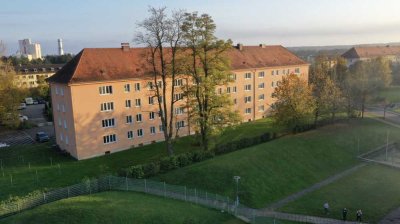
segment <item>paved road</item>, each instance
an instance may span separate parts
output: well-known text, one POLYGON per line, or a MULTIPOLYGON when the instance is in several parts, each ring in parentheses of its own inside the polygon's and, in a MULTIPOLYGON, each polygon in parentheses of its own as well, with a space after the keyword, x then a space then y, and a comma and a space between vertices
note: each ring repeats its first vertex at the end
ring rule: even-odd
MULTIPOLYGON (((385 120, 389 122, 391 122, 395 124, 400 125, 400 115, 399 113, 395 113, 393 112, 387 111, 385 117, 386 117, 385 120)), ((384 114, 384 112, 383 108, 375 107, 370 107, 366 109, 366 112, 374 115, 383 118, 384 114)))
POLYGON ((20 111, 20 113, 27 116, 30 122, 32 122, 36 124, 42 123, 46 123, 47 122, 46 119, 43 114, 44 104, 39 104, 35 105, 28 105, 26 108, 26 109, 20 111))

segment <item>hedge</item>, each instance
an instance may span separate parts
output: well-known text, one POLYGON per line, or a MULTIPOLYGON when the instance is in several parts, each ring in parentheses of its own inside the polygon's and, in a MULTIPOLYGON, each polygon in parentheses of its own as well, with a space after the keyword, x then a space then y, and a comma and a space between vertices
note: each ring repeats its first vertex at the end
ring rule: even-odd
POLYGON ((276 133, 265 133, 261 135, 251 138, 245 138, 227 143, 226 144, 218 145, 214 148, 215 154, 219 155, 235 151, 252 146, 267 142, 278 137, 276 133))

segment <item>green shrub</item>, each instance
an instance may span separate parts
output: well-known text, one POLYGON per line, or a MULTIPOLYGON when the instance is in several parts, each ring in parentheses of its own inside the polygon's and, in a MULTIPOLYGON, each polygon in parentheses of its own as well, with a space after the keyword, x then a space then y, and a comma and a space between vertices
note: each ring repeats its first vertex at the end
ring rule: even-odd
POLYGON ((144 177, 148 177, 153 176, 159 173, 160 171, 160 167, 159 163, 155 162, 150 163, 144 164, 141 166, 143 167, 144 177))
POLYGON ((164 172, 175 169, 179 167, 179 162, 176 156, 168 156, 170 157, 165 157, 160 160, 160 171, 163 172, 164 172))
POLYGON ((192 159, 193 157, 191 153, 183 153, 185 154, 181 154, 177 156, 177 160, 178 160, 179 167, 184 167, 189 165, 192 164, 193 160, 192 159))
POLYGON ((144 177, 145 176, 144 173, 143 166, 141 165, 134 165, 136 166, 131 166, 128 170, 128 176, 135 178, 138 178, 139 179, 144 177))

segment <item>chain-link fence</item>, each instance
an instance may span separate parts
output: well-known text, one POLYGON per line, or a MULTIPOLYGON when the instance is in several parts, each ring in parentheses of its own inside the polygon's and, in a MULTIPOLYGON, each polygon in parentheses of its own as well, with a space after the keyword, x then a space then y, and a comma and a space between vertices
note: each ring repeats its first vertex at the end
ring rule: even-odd
MULTIPOLYGON (((4 202, 0 204, 0 219, 37 206, 63 199, 83 195, 87 195, 100 192, 114 190, 141 192, 158 196, 180 200, 196 204, 226 212, 235 216, 247 222, 256 223, 280 223, 280 220, 287 220, 299 222, 316 223, 343 223, 338 220, 309 216, 283 213, 267 210, 260 210, 246 207, 227 197, 192 188, 188 188, 184 186, 173 185, 146 179, 134 179, 123 177, 107 176, 92 180, 87 180, 81 183, 66 187, 57 189, 47 192, 35 192, 23 198, 16 198, 16 200, 4 202)), ((350 224, 353 222, 345 222, 350 224)))

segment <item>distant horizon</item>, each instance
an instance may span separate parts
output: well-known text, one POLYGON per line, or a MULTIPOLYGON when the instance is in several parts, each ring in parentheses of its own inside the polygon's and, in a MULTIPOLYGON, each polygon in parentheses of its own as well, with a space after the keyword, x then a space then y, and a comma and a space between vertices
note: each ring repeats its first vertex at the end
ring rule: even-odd
POLYGON ((18 49, 18 40, 29 38, 36 43, 40 43, 42 48, 42 55, 52 55, 57 54, 57 39, 62 38, 64 42, 64 52, 76 54, 84 48, 119 47, 121 42, 129 42, 133 46, 132 42, 137 30, 136 24, 149 16, 147 10, 149 6, 158 7, 166 6, 169 11, 177 9, 184 9, 189 12, 197 11, 211 15, 217 25, 216 36, 222 39, 232 39, 234 43, 242 43, 246 45, 257 45, 261 43, 269 45, 281 45, 287 47, 336 46, 391 43, 400 42, 400 15, 397 11, 400 7, 400 1, 394 0, 325 0, 318 1, 310 0, 282 0, 278 1, 244 0, 222 0, 216 1, 208 0, 198 1, 170 0, 153 0, 141 1, 119 0, 111 2, 104 0, 66 0, 57 1, 39 0, 34 1, 14 0, 3 4, 0 10, 0 25, 2 29, 1 40, 5 43, 8 50, 6 55, 15 54, 18 49))

